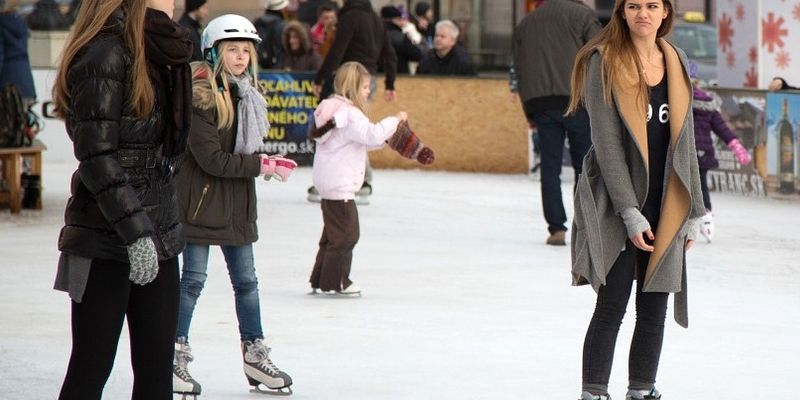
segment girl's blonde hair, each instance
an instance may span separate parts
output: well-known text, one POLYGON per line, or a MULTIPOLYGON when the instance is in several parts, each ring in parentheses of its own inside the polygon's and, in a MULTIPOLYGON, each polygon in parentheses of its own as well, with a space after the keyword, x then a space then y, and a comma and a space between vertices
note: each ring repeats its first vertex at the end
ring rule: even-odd
POLYGON ((343 64, 338 68, 335 74, 334 85, 334 89, 335 93, 348 99, 360 110, 365 113, 367 112, 367 101, 360 94, 360 87, 364 79, 372 79, 369 72, 362 64, 352 61, 343 64))
MULTIPOLYGON (((629 65, 635 65, 638 76, 639 85, 637 99, 646 102, 649 97, 649 90, 643 71, 642 65, 632 41, 630 30, 624 18, 626 0, 616 0, 610 21, 605 28, 586 44, 578 53, 575 60, 571 82, 571 97, 566 114, 573 114, 583 102, 583 94, 586 77, 587 67, 589 59, 596 50, 602 49, 602 79, 605 102, 610 105, 612 101, 612 87, 629 65)), ((657 38, 662 38, 671 32, 674 22, 674 9, 671 0, 661 0, 663 5, 667 12, 667 16, 661 23, 656 33, 657 38)))
POLYGON ((124 14, 124 21, 123 34, 126 46, 132 60, 129 84, 131 89, 129 96, 130 105, 134 115, 141 119, 153 111, 154 103, 154 96, 152 84, 148 72, 144 49, 144 26, 146 7, 146 0, 84 0, 79 10, 68 40, 62 54, 52 93, 54 101, 56 115, 63 118, 69 113, 69 106, 71 95, 67 81, 67 75, 70 67, 78 52, 91 42, 102 29, 113 12, 122 7, 124 14))
MULTIPOLYGON (((217 129, 229 129, 233 124, 235 113, 230 93, 230 88, 229 77, 231 73, 224 64, 224 54, 232 43, 240 40, 233 39, 229 40, 219 41, 215 46, 217 55, 212 66, 205 62, 194 65, 193 76, 205 76, 214 96, 217 119, 217 129), (206 74, 198 74, 196 69, 204 69, 206 74)), ((254 44, 251 40, 242 39, 241 42, 246 42, 250 51, 250 60, 249 65, 245 73, 254 87, 258 88, 257 83, 257 62, 256 49, 254 44)))

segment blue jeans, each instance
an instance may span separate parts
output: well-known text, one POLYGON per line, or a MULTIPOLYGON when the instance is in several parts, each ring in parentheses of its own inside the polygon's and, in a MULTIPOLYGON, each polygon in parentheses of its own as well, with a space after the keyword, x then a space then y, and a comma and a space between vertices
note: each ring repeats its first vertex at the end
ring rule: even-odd
POLYGON ((575 114, 567 117, 563 116, 563 110, 549 110, 533 113, 532 117, 538 129, 538 137, 541 162, 540 166, 542 202, 545 219, 550 233, 567 230, 566 224, 567 218, 562 199, 560 173, 561 175, 565 136, 568 141, 571 160, 574 170, 576 183, 580 173, 583 159, 591 145, 590 125, 588 115, 584 109, 579 109, 575 114))
MULTIPOLYGON (((236 312, 239 325, 240 338, 242 341, 263 338, 260 316, 260 309, 257 278, 255 272, 252 244, 238 246, 220 246, 226 262, 231 283, 234 290, 236 312)), ((176 337, 187 337, 194 309, 206 281, 209 250, 209 245, 187 243, 186 247, 183 253, 183 265, 180 285, 181 291, 177 333, 176 337)))

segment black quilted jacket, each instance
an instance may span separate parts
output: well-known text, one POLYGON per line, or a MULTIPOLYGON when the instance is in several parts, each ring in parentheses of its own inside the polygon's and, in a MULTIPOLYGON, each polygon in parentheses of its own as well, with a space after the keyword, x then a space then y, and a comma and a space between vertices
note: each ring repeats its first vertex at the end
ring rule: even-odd
POLYGON ((141 237, 152 236, 161 260, 172 258, 181 252, 184 246, 182 230, 178 217, 175 183, 169 163, 161 160, 160 151, 167 124, 165 117, 170 115, 166 110, 168 89, 157 82, 169 82, 167 69, 150 64, 150 74, 155 90, 155 109, 144 119, 136 119, 129 106, 131 56, 124 43, 122 32, 122 15, 118 13, 110 18, 103 31, 78 54, 71 65, 67 77, 71 95, 66 125, 79 165, 72 177, 70 198, 65 211, 65 225, 60 232, 59 249, 65 253, 91 258, 111 259, 128 262, 127 246, 141 237), (148 153, 152 155, 150 163, 129 163, 131 157, 136 158, 148 153))

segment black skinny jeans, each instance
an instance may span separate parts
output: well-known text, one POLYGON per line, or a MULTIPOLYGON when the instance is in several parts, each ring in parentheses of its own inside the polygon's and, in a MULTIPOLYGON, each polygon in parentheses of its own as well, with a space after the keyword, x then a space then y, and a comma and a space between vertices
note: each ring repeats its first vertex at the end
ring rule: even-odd
POLYGON ((156 280, 143 286, 133 284, 129 279, 129 264, 110 260, 93 259, 86 289, 81 303, 72 302, 72 350, 68 368, 59 398, 61 400, 86 400, 101 399, 103 389, 112 369, 123 322, 127 316, 131 348, 131 361, 134 377, 132 400, 172 400, 172 367, 179 297, 178 263, 176 257, 159 263, 159 270, 156 280))
POLYGON ((598 293, 596 307, 585 338, 583 353, 583 390, 596 394, 606 394, 610 375, 618 332, 628 303, 634 278, 638 276, 636 287, 636 321, 629 356, 629 389, 640 390, 648 390, 654 386, 663 342, 665 318, 669 293, 642 292, 643 279, 649 257, 649 253, 636 249, 632 242, 626 241, 626 248, 619 256, 606 278, 606 285, 601 287, 598 293))

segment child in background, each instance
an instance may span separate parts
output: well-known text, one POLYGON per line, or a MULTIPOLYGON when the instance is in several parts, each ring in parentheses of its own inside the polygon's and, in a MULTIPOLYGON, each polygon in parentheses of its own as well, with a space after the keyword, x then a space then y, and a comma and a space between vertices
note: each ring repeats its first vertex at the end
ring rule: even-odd
POLYGON ((706 215, 702 217, 699 226, 701 235, 710 243, 713 236, 713 218, 707 178, 708 170, 718 167, 719 163, 716 157, 711 132, 713 131, 719 138, 725 142, 740 164, 747 165, 751 159, 748 152, 741 143, 739 139, 729 128, 720 114, 721 99, 715 93, 703 91, 697 80, 698 74, 698 68, 696 63, 689 61, 689 74, 693 84, 693 110, 695 139, 704 205, 707 211, 706 215))
POLYGON ((367 151, 381 148, 397 129, 400 122, 407 119, 406 112, 399 112, 396 116, 388 117, 375 124, 371 123, 366 115, 367 101, 370 91, 370 72, 358 62, 346 62, 336 71, 334 85, 335 95, 321 102, 315 111, 315 125, 309 135, 317 142, 313 165, 313 182, 320 195, 324 225, 314 266, 310 279, 313 294, 319 289, 328 294, 360 295, 361 289, 349 279, 352 259, 352 252, 359 238, 359 221, 354 198, 364 179, 367 151))
POLYGON ((258 286, 252 245, 258 239, 255 177, 262 176, 285 181, 296 164, 291 160, 257 153, 262 144, 262 138, 269 128, 266 102, 256 87, 256 47, 260 40, 252 23, 242 16, 229 14, 211 20, 202 35, 202 45, 205 61, 193 63, 193 116, 186 154, 177 174, 178 200, 186 241, 180 287, 180 303, 175 348, 173 392, 185 395, 199 395, 202 387, 189 375, 188 364, 193 359, 188 337, 194 309, 206 281, 210 245, 219 246, 224 256, 234 293, 236 314, 238 321, 244 373, 254 391, 267 391, 274 394, 291 394, 291 376, 275 367, 269 356, 271 350, 263 341, 258 286), (260 385, 266 386, 269 390, 260 390, 260 385))

